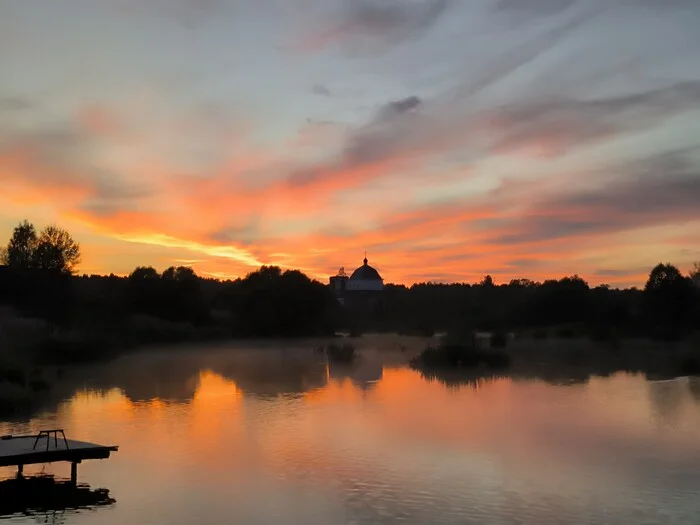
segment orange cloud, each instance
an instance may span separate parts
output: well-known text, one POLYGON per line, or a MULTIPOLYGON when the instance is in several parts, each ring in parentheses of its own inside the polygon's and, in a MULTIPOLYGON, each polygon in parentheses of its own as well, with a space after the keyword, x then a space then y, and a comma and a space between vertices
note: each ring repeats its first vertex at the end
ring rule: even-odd
MULTIPOLYGON (((341 265, 354 267, 366 250, 387 281, 411 283, 428 280, 477 280, 489 272, 499 283, 519 276, 540 280, 576 272, 593 282, 640 283, 645 265, 653 265, 658 258, 656 248, 644 251, 644 241, 633 237, 629 231, 699 219, 696 209, 700 191, 691 163, 682 154, 673 162, 660 158, 618 168, 630 176, 612 178, 606 174, 587 175, 582 168, 572 174, 523 179, 515 176, 496 185, 479 186, 489 174, 476 156, 467 169, 460 163, 437 171, 434 162, 465 142, 459 118, 436 118, 417 96, 385 104, 365 126, 345 130, 341 151, 321 162, 302 162, 292 150, 272 151, 239 144, 229 153, 221 143, 217 161, 204 171, 176 169, 145 147, 136 156, 147 160, 125 174, 123 169, 111 169, 108 145, 140 143, 119 114, 98 106, 87 107, 76 119, 76 128, 68 127, 60 133, 38 133, 21 137, 0 151, 0 181, 6 190, 0 199, 51 205, 57 218, 81 225, 117 246, 132 245, 157 249, 157 260, 133 260, 133 266, 189 260, 200 274, 235 277, 266 263, 298 268, 321 280, 341 265), (434 184, 446 189, 440 200, 426 204, 423 192, 434 184), (665 176, 633 177, 651 165, 665 176), (596 177, 606 189, 591 191, 587 178, 596 177)), ((522 123, 500 144, 507 149, 552 141, 547 133, 536 136, 522 123)), ((88 261, 94 261, 94 271, 111 271, 89 245, 84 245, 88 261)), ((656 233, 657 245, 678 243, 678 234, 665 230, 656 233)), ((518 112, 486 129, 493 134, 503 133, 502 124, 520 116, 518 112)), ((204 127, 210 131, 225 125, 206 113, 204 127)), ((172 144, 180 144, 183 128, 172 128, 172 144)), ((302 139, 310 149, 316 139, 313 134, 302 139)), ((579 112, 564 112, 573 123, 579 112)), ((565 142, 580 135, 561 133, 565 142)), ((485 150, 489 155, 498 150, 488 143, 485 150)))

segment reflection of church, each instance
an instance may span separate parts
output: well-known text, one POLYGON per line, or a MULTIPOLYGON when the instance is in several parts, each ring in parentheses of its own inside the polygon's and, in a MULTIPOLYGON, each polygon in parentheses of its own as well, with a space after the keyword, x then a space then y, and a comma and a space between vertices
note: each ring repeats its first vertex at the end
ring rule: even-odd
POLYGON ((341 267, 337 275, 330 277, 330 287, 338 299, 341 304, 357 303, 378 302, 382 295, 384 288, 384 284, 382 278, 376 269, 369 265, 366 256, 363 261, 363 265, 359 267, 348 277, 343 267, 341 267))

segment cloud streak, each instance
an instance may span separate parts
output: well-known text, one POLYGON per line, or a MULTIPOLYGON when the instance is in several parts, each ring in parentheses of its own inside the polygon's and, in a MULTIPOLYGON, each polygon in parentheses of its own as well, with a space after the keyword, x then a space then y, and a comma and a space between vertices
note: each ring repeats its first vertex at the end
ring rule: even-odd
POLYGON ((370 39, 374 43, 380 43, 384 46, 392 46, 419 35, 431 28, 448 9, 452 5, 452 0, 423 0, 406 2, 401 0, 344 0, 334 15, 329 27, 317 32, 304 40, 302 48, 308 51, 318 51, 339 44, 344 44, 350 41, 358 42, 364 39, 370 39))

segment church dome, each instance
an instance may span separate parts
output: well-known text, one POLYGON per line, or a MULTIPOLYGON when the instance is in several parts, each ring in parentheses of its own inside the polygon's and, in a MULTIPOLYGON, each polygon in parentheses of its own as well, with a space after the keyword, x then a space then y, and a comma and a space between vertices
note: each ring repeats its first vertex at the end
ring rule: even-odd
POLYGON ((350 280, 376 280, 381 281, 383 280, 376 269, 368 265, 368 261, 366 257, 363 261, 364 264, 355 270, 351 275, 350 280))

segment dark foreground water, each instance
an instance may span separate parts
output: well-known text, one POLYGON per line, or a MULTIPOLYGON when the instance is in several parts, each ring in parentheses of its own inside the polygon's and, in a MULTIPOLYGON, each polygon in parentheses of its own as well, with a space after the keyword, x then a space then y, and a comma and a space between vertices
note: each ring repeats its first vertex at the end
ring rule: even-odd
MULTIPOLYGON (((64 487, 56 494, 37 487, 18 499, 13 480, 0 483, 1 518, 20 523, 181 524, 276 524, 323 525, 377 523, 436 524, 589 524, 700 523, 700 383, 693 378, 654 383, 630 374, 590 379, 585 383, 557 385, 538 380, 428 381, 405 367, 406 356, 387 340, 365 341, 361 361, 353 367, 329 367, 304 344, 298 348, 234 346, 133 356, 65 378, 67 399, 47 405, 46 410, 27 419, 0 423, 0 433, 22 433, 57 427, 65 428, 69 437, 121 446, 111 459, 80 464, 79 481, 87 485, 79 495, 67 496, 64 487)), ((25 468, 25 475, 53 474, 57 480, 70 476, 68 465, 25 468)), ((3 478, 14 478, 13 469, 0 469, 3 478)))

